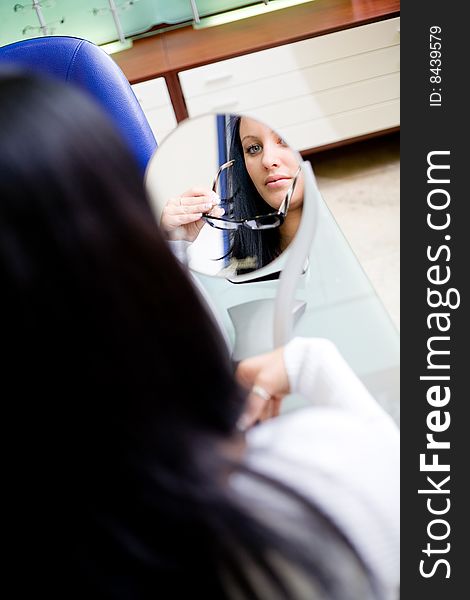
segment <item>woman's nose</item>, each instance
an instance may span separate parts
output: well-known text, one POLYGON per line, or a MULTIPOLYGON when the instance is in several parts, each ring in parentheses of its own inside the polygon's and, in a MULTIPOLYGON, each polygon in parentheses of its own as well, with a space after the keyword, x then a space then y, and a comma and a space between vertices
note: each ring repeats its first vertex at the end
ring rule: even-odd
POLYGON ((280 154, 279 149, 276 144, 269 143, 264 145, 263 150, 262 164, 266 169, 270 169, 270 168, 279 166, 281 162, 280 154))

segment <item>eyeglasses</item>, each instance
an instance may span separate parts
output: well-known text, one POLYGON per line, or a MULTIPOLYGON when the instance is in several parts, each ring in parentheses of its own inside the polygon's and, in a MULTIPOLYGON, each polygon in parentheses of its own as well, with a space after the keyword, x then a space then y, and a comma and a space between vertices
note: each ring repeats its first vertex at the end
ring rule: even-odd
MULTIPOLYGON (((213 217, 209 215, 203 215, 203 219, 210 225, 215 228, 225 230, 236 230, 243 227, 253 230, 273 229, 282 225, 289 208, 291 199, 294 192, 297 180, 301 170, 299 166, 284 200, 279 207, 278 211, 253 217, 248 219, 231 219, 228 217, 213 217)), ((214 179, 212 187, 212 191, 216 191, 217 185, 222 172, 227 169, 233 166, 236 160, 230 160, 220 166, 214 179)))
MULTIPOLYGON (((218 170, 215 176, 212 184, 212 188, 211 188, 213 192, 217 192, 217 188, 221 178, 223 171, 227 170, 235 164, 235 160, 233 159, 221 165, 218 170)), ((227 180, 225 180, 225 184, 223 187, 224 198, 220 198, 222 203, 228 203, 233 201, 232 197, 227 198, 226 196, 228 191, 227 180)))

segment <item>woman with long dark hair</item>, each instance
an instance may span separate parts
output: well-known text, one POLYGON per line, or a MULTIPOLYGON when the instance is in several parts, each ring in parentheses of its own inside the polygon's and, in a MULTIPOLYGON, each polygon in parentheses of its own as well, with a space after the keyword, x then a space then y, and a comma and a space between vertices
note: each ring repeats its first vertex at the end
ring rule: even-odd
POLYGON ((249 219, 255 216, 271 214, 279 208, 292 187, 293 191, 287 213, 279 227, 258 230, 241 227, 232 232, 231 241, 230 256, 236 264, 243 264, 247 257, 254 257, 254 264, 250 267, 237 269, 238 275, 258 269, 269 264, 287 248, 296 234, 301 218, 304 192, 302 174, 298 173, 299 165, 297 157, 281 137, 266 125, 252 118, 235 116, 230 119, 231 130, 229 156, 234 161, 228 177, 233 194, 233 218, 238 219, 249 219))
POLYGON ((295 340, 285 349, 241 363, 237 380, 217 328, 156 225, 135 160, 103 114, 91 101, 70 86, 13 72, 0 74, 0 289, 2 342, 6 355, 3 362, 3 422, 9 450, 9 466, 3 473, 3 501, 12 531, 4 547, 22 575, 14 580, 19 595, 27 585, 50 598, 156 599, 163 595, 181 598, 195 595, 207 598, 363 600, 394 597, 397 580, 396 498, 397 430, 325 340, 295 340), (281 396, 296 388, 330 406, 308 409, 244 431, 259 411, 276 411, 281 396), (373 482, 385 469, 388 475, 377 490, 373 482), (320 444, 325 444, 326 458, 336 453, 336 460, 322 460, 320 444))
POLYGON ((220 180, 225 184, 216 191, 223 189, 225 193, 214 194, 215 190, 192 188, 167 202, 162 210, 161 223, 170 240, 183 240, 191 243, 196 239, 205 223, 224 231, 226 251, 218 260, 225 260, 224 274, 241 274, 253 271, 268 265, 286 249, 294 238, 301 220, 304 188, 298 157, 277 132, 258 120, 232 115, 227 117, 226 149, 228 160, 220 174, 220 180))

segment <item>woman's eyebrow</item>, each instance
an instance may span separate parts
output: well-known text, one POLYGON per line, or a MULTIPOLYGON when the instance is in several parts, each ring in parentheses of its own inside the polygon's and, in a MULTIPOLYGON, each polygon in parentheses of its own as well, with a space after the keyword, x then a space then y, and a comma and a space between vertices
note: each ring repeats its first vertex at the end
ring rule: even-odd
POLYGON ((247 135, 243 137, 241 141, 242 143, 247 139, 249 138, 257 140, 258 138, 256 136, 252 135, 247 135))

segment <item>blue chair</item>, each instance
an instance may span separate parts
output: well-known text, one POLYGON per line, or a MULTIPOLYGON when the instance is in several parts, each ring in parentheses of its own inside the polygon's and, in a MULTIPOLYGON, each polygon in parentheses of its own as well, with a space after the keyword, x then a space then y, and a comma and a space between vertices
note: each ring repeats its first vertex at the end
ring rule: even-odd
POLYGON ((157 143, 143 111, 128 81, 119 67, 101 48, 86 40, 74 37, 56 36, 46 36, 17 42, 0 48, 0 64, 18 65, 31 71, 44 73, 72 83, 76 85, 92 95, 114 122, 135 155, 143 174, 151 156, 157 147, 157 143))

